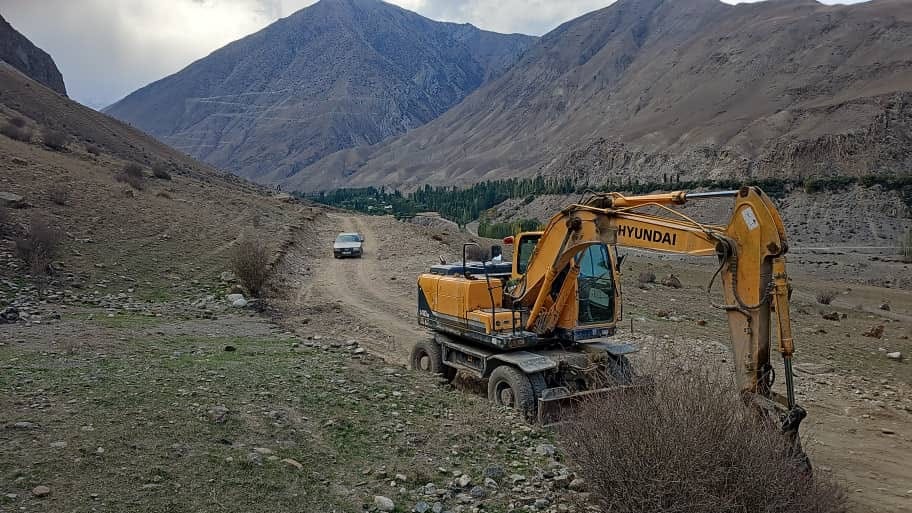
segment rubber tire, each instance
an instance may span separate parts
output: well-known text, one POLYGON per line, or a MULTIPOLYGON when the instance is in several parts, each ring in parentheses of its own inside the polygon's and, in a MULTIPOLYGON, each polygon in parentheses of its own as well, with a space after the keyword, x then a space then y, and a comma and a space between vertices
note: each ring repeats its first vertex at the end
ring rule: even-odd
POLYGON ((435 373, 442 376, 448 381, 452 381, 455 377, 456 373, 456 369, 443 364, 441 346, 433 339, 418 341, 412 348, 409 360, 409 367, 413 370, 435 373), (422 368, 422 364, 421 360, 425 357, 428 358, 428 368, 422 368))
POLYGON ((534 386, 529 377, 518 369, 510 365, 501 365, 495 369, 489 377, 488 386, 488 397, 491 402, 501 406, 509 406, 521 412, 527 420, 535 420, 537 408, 537 399, 534 386), (504 404, 501 397, 501 393, 506 385, 513 391, 513 404, 504 404))

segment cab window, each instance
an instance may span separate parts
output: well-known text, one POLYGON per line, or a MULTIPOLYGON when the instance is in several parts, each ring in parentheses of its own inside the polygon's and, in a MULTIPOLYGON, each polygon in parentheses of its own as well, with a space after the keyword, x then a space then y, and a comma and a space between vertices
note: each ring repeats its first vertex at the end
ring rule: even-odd
POLYGON ((540 239, 541 235, 526 235, 521 238, 517 249, 518 253, 517 264, 517 273, 521 275, 525 274, 535 248, 540 239))

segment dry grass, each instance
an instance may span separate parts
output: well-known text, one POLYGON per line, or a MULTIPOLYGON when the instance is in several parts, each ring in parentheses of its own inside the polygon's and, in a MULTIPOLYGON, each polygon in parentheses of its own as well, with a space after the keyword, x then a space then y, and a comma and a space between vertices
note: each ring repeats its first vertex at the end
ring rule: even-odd
POLYGON ((583 405, 576 420, 565 424, 561 432, 569 455, 589 482, 589 488, 605 513, 740 513, 744 512, 789 513, 841 513, 846 511, 846 499, 842 490, 828 479, 808 476, 793 455, 791 444, 774 425, 747 408, 735 394, 731 383, 705 372, 670 369, 655 375, 655 393, 621 394, 583 405))
POLYGON ((268 247, 263 241, 257 238, 247 236, 241 239, 234 248, 231 257, 231 269, 248 292, 255 297, 260 297, 264 291, 271 275, 270 254, 268 247))
POLYGON ((45 146, 57 151, 64 151, 70 141, 69 135, 61 131, 50 129, 45 129, 42 133, 42 139, 45 146))
POLYGON ((35 216, 31 221, 26 233, 15 240, 16 255, 28 266, 33 280, 41 293, 44 289, 50 271, 50 265, 58 254, 60 245, 63 238, 62 233, 57 229, 49 225, 46 220, 35 216))
POLYGON ((834 290, 827 290, 819 292, 816 296, 816 301, 820 304, 826 305, 830 305, 833 300, 838 296, 838 292, 834 290))
POLYGON ((57 205, 64 206, 68 204, 69 200, 69 188, 62 184, 57 184, 52 186, 48 191, 48 197, 53 203, 57 205))
POLYGON ((126 183, 135 190, 143 190, 145 186, 145 176, 142 167, 134 163, 127 163, 122 170, 115 175, 115 180, 119 182, 126 183))

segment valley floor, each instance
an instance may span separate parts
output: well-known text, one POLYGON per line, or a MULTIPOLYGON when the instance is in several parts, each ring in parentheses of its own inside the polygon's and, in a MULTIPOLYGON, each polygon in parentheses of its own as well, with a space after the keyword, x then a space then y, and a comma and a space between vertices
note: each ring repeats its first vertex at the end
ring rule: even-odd
MULTIPOLYGON (((280 298, 272 303, 272 317, 227 308, 220 299, 151 304, 136 311, 64 302, 35 303, 30 321, 0 327, 0 511, 359 511, 374 505, 375 496, 390 497, 399 512, 438 502, 447 511, 581 511, 573 502, 586 496, 564 488, 572 471, 554 450, 552 433, 527 426, 510 412, 493 409, 481 396, 479 383, 462 383, 455 390, 402 368, 411 345, 422 333, 414 323, 415 277, 440 257, 454 262, 466 235, 391 220, 329 211, 304 224, 283 263, 280 298), (360 231, 367 237, 364 259, 335 260, 329 242, 341 231, 360 231)), ((912 357, 912 294, 898 290, 845 284, 797 264, 793 271, 799 400, 810 412, 804 431, 816 469, 845 483, 856 512, 912 512, 912 365, 887 359, 884 353, 896 350, 912 357), (817 291, 838 290, 837 299, 828 308, 814 302, 817 291), (863 330, 883 324, 881 340, 862 336, 863 330), (834 311, 847 316, 836 322, 820 318, 834 311)), ((669 353, 702 365, 727 366, 727 326, 721 312, 712 309, 703 288, 713 271, 710 265, 670 261, 634 254, 625 263, 625 322, 619 337, 644 345, 643 359, 669 353), (660 278, 674 271, 684 288, 636 287, 635 277, 643 270, 653 270, 660 278)))

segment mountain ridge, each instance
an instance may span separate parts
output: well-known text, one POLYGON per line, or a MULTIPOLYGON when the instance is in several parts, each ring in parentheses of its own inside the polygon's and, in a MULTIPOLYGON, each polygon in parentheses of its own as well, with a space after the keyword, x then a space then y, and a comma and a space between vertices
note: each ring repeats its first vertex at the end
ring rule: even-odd
POLYGON ((52 57, 46 52, 35 45, 0 15, 0 61, 4 61, 22 73, 36 81, 62 95, 67 96, 66 88, 62 75, 52 57))
POLYGON ((339 149, 378 142, 424 124, 449 109, 486 80, 500 75, 534 38, 520 35, 499 35, 465 25, 437 22, 378 0, 322 0, 197 61, 177 73, 146 86, 105 109, 106 113, 128 122, 174 146, 208 162, 254 180, 270 172, 287 176, 339 149))
POLYGON ((607 180, 725 178, 905 172, 912 160, 908 146, 910 121, 905 103, 912 86, 912 13, 896 0, 880 0, 848 6, 827 6, 813 2, 765 2, 732 6, 713 0, 623 1, 573 20, 545 35, 505 75, 481 87, 454 108, 428 124, 374 146, 337 152, 290 177, 268 177, 290 189, 314 190, 367 185, 467 184, 481 180, 520 176, 572 174, 582 184, 603 184, 607 180))

